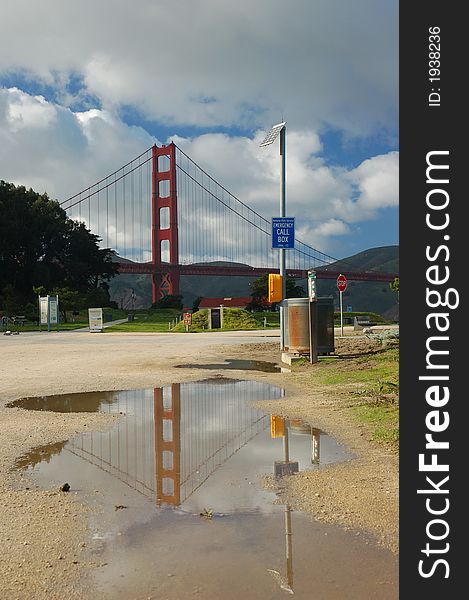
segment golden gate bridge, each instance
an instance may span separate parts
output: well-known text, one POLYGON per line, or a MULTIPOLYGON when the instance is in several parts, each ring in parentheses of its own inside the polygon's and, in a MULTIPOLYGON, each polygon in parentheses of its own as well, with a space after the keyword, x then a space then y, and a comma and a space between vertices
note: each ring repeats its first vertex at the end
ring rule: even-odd
MULTIPOLYGON (((259 276, 265 273, 274 273, 279 271, 278 251, 271 247, 271 222, 234 195, 213 178, 174 143, 159 147, 154 145, 109 175, 60 203, 70 217, 84 223, 89 230, 100 238, 102 245, 115 251, 120 273, 147 274, 152 275, 152 302, 168 294, 179 294, 181 275, 202 275, 259 276)), ((329 266, 338 260, 298 239, 295 239, 295 247, 286 253, 287 275, 304 279, 309 269, 317 269, 317 278, 336 279, 340 273, 329 266)), ((392 281, 398 274, 373 271, 352 271, 342 269, 341 273, 351 280, 372 281, 392 281)))

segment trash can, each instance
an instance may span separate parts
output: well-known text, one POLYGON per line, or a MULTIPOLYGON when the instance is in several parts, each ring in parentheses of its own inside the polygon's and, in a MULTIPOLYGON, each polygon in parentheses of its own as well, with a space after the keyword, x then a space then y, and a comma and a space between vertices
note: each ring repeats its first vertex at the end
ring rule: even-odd
MULTIPOLYGON (((284 324, 285 328, 284 339, 284 345, 286 350, 298 354, 305 354, 309 355, 310 350, 309 329, 309 298, 292 298, 284 300, 284 324)), ((316 343, 318 355, 328 354, 335 351, 334 338, 334 310, 333 299, 328 297, 317 298, 315 303, 317 324, 317 336, 316 343)))
POLYGON ((284 345, 286 350, 292 352, 300 354, 309 354, 310 347, 309 340, 309 298, 289 298, 284 301, 284 345))
POLYGON ((133 322, 134 320, 134 315, 132 314, 128 314, 127 317, 128 322, 133 322))
POLYGON ((332 297, 321 297, 317 299, 317 351, 318 355, 322 355, 331 353, 335 351, 334 328, 334 303, 332 297))

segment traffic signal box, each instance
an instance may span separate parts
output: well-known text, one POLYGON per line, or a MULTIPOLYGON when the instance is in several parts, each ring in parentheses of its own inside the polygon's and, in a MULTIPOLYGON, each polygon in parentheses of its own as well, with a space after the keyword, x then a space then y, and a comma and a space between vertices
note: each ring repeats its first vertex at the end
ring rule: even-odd
POLYGON ((282 301, 282 276, 278 274, 269 274, 268 287, 268 299, 269 303, 279 302, 282 301))

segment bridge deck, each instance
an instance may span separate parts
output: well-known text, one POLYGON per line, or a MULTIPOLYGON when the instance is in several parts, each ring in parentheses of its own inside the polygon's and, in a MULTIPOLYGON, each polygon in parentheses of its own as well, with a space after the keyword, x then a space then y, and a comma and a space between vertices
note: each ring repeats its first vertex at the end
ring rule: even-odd
MULTIPOLYGON (((152 263, 119 263, 119 273, 136 274, 146 274, 174 272, 181 275, 218 276, 222 275, 258 277, 267 273, 278 273, 279 269, 243 266, 234 266, 226 267, 214 265, 174 265, 166 264, 159 267, 152 263)), ((316 275, 318 279, 336 279, 341 274, 345 275, 348 280, 362 281, 390 282, 400 275, 396 273, 340 271, 321 269, 316 269, 316 275)), ((296 278, 307 278, 308 271, 303 269, 287 269, 287 274, 296 278)))

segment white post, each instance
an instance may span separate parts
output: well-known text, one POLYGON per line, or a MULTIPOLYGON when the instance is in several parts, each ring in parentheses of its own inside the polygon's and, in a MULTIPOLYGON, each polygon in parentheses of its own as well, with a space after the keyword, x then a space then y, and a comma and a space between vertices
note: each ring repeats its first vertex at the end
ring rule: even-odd
POLYGON ((341 334, 342 338, 344 336, 343 327, 343 301, 342 297, 343 293, 344 292, 340 291, 340 312, 341 330, 341 334))
POLYGON ((47 295, 47 329, 49 333, 51 331, 50 314, 50 297, 51 296, 47 295))
MULTIPOLYGON (((280 199, 280 217, 286 217, 286 127, 284 126, 280 132, 280 147, 281 169, 281 179, 280 184, 281 188, 280 199)), ((280 348, 283 353, 284 347, 285 334, 284 327, 285 323, 283 303, 286 297, 286 259, 285 250, 283 247, 280 251, 280 262, 279 269, 282 280, 282 300, 280 306, 280 348)))

